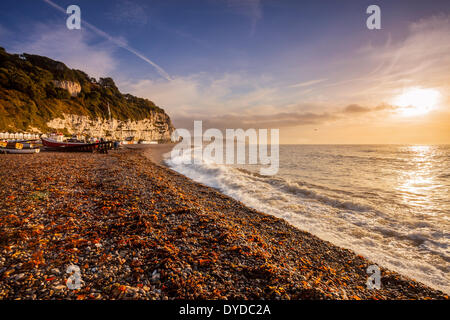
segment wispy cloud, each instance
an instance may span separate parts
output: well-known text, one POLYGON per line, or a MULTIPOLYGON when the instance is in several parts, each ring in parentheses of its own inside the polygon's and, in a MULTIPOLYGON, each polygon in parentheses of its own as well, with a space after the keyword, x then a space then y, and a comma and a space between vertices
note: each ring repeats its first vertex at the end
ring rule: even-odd
MULTIPOLYGON (((219 73, 198 72, 194 74, 169 76, 163 69, 159 70, 163 78, 153 79, 137 79, 121 78, 121 72, 115 73, 120 90, 148 98, 167 110, 177 127, 190 127, 194 120, 204 120, 205 127, 229 128, 234 127, 255 128, 275 127, 281 128, 328 125, 354 122, 381 123, 397 110, 386 101, 406 86, 441 87, 445 102, 449 102, 450 82, 450 58, 448 54, 450 47, 450 24, 448 16, 439 16, 416 22, 410 26, 409 33, 400 41, 389 40, 383 45, 364 48, 356 52, 350 50, 348 61, 331 65, 334 69, 326 68, 328 74, 302 74, 304 81, 292 84, 282 77, 242 71, 219 73)), ((111 36, 83 21, 84 28, 79 32, 72 32, 68 38, 66 28, 40 25, 29 36, 29 42, 16 47, 24 51, 50 56, 96 76, 103 76, 114 69, 118 62, 112 57, 118 48, 125 48, 153 66, 146 57, 135 51, 127 44, 126 40, 111 36), (88 40, 99 35, 106 40, 101 43, 88 40)), ((287 74, 287 79, 292 79, 293 74, 287 74)), ((259 19, 256 13, 255 22, 259 19)), ((43 0, 50 4, 51 0, 43 0)))
POLYGON ((299 83, 289 86, 291 88, 295 88, 311 86, 328 80, 329 79, 315 79, 317 80, 312 80, 304 82, 299 83))
POLYGON ((252 109, 238 113, 212 114, 207 117, 196 117, 193 115, 186 115, 175 117, 177 124, 184 128, 191 128, 194 120, 203 120, 203 126, 206 128, 217 128, 221 129, 232 128, 281 128, 305 126, 319 126, 336 122, 340 122, 353 121, 363 116, 369 122, 380 113, 385 117, 396 110, 397 107, 383 104, 375 107, 370 107, 353 104, 346 106, 346 107, 325 112, 315 111, 304 111, 304 109, 317 109, 317 104, 297 104, 299 105, 287 106, 281 112, 279 108, 273 107, 265 108, 265 110, 252 109))
POLYGON ((369 107, 363 106, 356 104, 350 104, 343 109, 341 113, 344 114, 366 114, 370 112, 376 112, 380 111, 389 110, 394 111, 399 108, 395 106, 386 104, 380 104, 379 106, 375 107, 369 107))
MULTIPOLYGON (((123 39, 119 39, 112 36, 96 27, 83 19, 82 22, 82 26, 86 26, 89 29, 94 32, 98 35, 106 39, 112 43, 128 51, 149 64, 154 67, 159 74, 167 80, 171 80, 170 76, 164 69, 144 55, 138 51, 127 44, 123 39)), ((45 2, 66 15, 66 10, 62 7, 56 4, 50 0, 42 0, 45 2)))
POLYGON ((83 70, 93 77, 104 77, 110 74, 117 67, 117 62, 113 55, 115 47, 108 42, 94 44, 89 44, 92 36, 91 34, 82 30, 79 32, 72 32, 68 29, 59 27, 60 24, 48 24, 38 23, 29 28, 32 30, 25 38, 20 41, 11 40, 8 45, 7 50, 14 52, 36 54, 49 57, 63 62, 67 65, 72 68, 83 70))
MULTIPOLYGON (((229 114, 227 115, 215 116, 205 119, 204 123, 204 127, 218 128, 222 129, 229 128, 241 128, 245 129, 250 128, 278 128, 293 127, 307 125, 319 125, 337 119, 335 115, 327 113, 313 113, 291 112, 282 112, 268 115, 249 115, 229 114)), ((186 119, 186 125, 192 125, 192 119, 186 119)))
POLYGON ((204 73, 182 77, 175 77, 171 83, 152 80, 144 80, 127 83, 126 88, 133 93, 151 98, 168 109, 178 127, 188 126, 194 120, 204 120, 206 125, 221 127, 258 127, 271 126, 286 127, 325 124, 342 121, 346 122, 385 121, 396 112, 396 107, 391 105, 388 97, 394 97, 400 89, 410 85, 439 86, 450 84, 450 74, 441 70, 450 70, 450 57, 445 54, 450 48, 450 32, 448 18, 442 16, 426 19, 411 25, 409 32, 402 41, 394 43, 390 39, 384 44, 378 47, 372 46, 370 50, 359 49, 357 56, 333 71, 342 77, 334 79, 319 75, 315 78, 288 86, 273 79, 266 81, 262 77, 240 73, 230 73, 210 79, 211 75, 204 73), (347 70, 366 73, 353 78, 347 74, 347 70), (306 96, 313 88, 318 93, 306 96), (295 88, 306 90, 291 90, 295 88))
POLYGON ((448 96, 450 91, 450 34, 450 17, 446 15, 438 15, 422 19, 409 25, 408 32, 404 38, 394 42, 389 35, 385 44, 377 46, 370 44, 360 49, 345 66, 349 70, 360 70, 360 74, 355 77, 344 77, 340 80, 329 84, 325 84, 322 88, 331 93, 356 100, 373 100, 388 99, 400 93, 406 87, 418 86, 423 87, 431 87, 439 89, 444 95, 448 96), (367 72, 367 67, 373 67, 371 71, 367 72))
POLYGON ((238 74, 226 74, 217 78, 212 78, 206 74, 199 74, 188 77, 174 77, 173 81, 167 82, 152 80, 131 81, 127 83, 122 83, 124 89, 134 94, 152 99, 161 105, 170 113, 176 127, 183 128, 191 128, 194 120, 202 120, 205 128, 210 127, 222 129, 229 128, 281 128, 311 125, 317 126, 340 121, 349 121, 359 118, 364 115, 368 120, 378 116, 382 111, 385 116, 396 109, 388 105, 380 105, 376 107, 371 107, 353 104, 344 107, 337 105, 332 106, 321 103, 309 102, 292 103, 290 99, 285 99, 283 87, 273 87, 264 85, 264 80, 260 78, 236 73, 238 74), (238 94, 234 92, 234 87, 247 88, 247 90, 238 94))

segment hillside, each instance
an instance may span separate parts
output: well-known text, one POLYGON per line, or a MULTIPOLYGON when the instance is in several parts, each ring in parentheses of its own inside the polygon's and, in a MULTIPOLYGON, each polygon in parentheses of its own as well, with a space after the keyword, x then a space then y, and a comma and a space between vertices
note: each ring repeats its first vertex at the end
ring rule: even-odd
MULTIPOLYGON (((88 76, 85 72, 69 68, 63 63, 42 56, 27 54, 10 54, 0 47, 0 131, 25 131, 33 129, 43 133, 55 130, 49 126, 49 122, 55 119, 63 119, 68 115, 78 115, 77 119, 87 119, 103 123, 110 119, 109 112, 114 121, 119 122, 119 127, 126 123, 145 120, 146 126, 150 122, 154 124, 166 138, 174 130, 168 115, 151 101, 128 94, 121 94, 112 78, 101 78, 97 80, 88 76)), ((76 129, 65 128, 70 132, 76 129)), ((148 128, 143 128, 144 132, 148 128)))

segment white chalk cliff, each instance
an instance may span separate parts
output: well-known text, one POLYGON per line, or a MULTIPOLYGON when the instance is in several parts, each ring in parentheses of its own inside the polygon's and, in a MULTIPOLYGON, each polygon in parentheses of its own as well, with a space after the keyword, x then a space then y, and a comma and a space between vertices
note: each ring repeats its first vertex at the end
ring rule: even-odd
POLYGON ((55 118, 48 122, 47 126, 56 130, 61 130, 66 129, 71 134, 83 135, 91 137, 101 137, 109 139, 122 140, 128 137, 134 137, 134 140, 147 140, 170 141, 171 135, 174 130, 169 118, 165 113, 158 112, 154 112, 150 117, 139 121, 129 120, 124 121, 115 119, 92 119, 86 116, 70 114, 64 114, 62 118, 55 118))

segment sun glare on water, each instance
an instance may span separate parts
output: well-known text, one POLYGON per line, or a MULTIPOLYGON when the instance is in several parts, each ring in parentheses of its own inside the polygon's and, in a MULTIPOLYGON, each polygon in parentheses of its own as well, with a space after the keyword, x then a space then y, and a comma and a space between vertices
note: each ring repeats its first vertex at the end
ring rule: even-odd
POLYGON ((440 98, 440 91, 433 89, 411 88, 396 97, 393 102, 394 105, 400 107, 399 110, 400 114, 404 116, 413 116, 422 115, 427 113, 436 108, 440 98))

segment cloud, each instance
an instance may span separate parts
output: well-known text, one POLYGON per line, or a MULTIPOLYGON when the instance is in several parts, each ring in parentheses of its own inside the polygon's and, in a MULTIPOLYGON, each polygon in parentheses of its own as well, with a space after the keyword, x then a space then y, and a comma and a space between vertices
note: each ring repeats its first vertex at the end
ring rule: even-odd
MULTIPOLYGON (((274 128, 293 127, 309 125, 321 125, 336 121, 353 121, 354 117, 361 115, 376 115, 376 113, 384 111, 388 112, 395 111, 399 107, 384 104, 374 107, 368 107, 355 104, 351 104, 344 108, 326 112, 306 112, 301 110, 308 109, 317 109, 318 104, 297 104, 299 105, 282 108, 293 111, 281 112, 271 112, 266 114, 262 114, 257 112, 252 112, 240 114, 233 114, 206 119, 206 126, 221 128, 234 128, 238 127, 247 128, 274 128)), ((372 118, 367 117, 368 121, 372 118)))
POLYGON ((95 45, 89 44, 92 39, 92 35, 88 32, 84 30, 76 31, 69 30, 59 24, 46 24, 38 23, 31 28, 32 32, 25 37, 25 40, 17 41, 12 41, 7 49, 12 52, 36 54, 49 57, 56 60, 61 61, 72 68, 83 70, 91 76, 98 78, 106 76, 112 72, 116 67, 117 63, 112 54, 115 48, 108 43, 99 43, 95 45))
POLYGON ((313 80, 299 83, 289 86, 291 88, 295 88, 311 86, 328 80, 329 79, 316 79, 318 80, 313 80))
POLYGON ((356 104, 350 104, 343 109, 341 113, 344 114, 354 114, 352 115, 361 114, 365 114, 370 112, 387 111, 393 111, 399 109, 399 107, 387 104, 382 104, 375 107, 367 107, 356 104))
POLYGON ((331 81, 320 86, 320 92, 341 105, 353 102, 364 105, 372 105, 381 103, 392 104, 394 98, 406 88, 412 87, 433 88, 438 90, 446 96, 450 95, 450 38, 450 15, 438 15, 425 18, 407 25, 404 36, 395 40, 389 33, 384 43, 376 45, 370 42, 356 51, 349 51, 347 56, 336 63, 340 67, 330 69, 336 76, 330 77, 331 81))
POLYGON ((192 129, 194 120, 203 120, 203 128, 217 128, 223 130, 230 128, 241 128, 245 129, 252 128, 276 128, 293 127, 305 125, 318 125, 337 120, 337 116, 332 114, 324 113, 318 114, 306 112, 307 113, 297 112, 288 113, 286 112, 280 112, 278 113, 262 115, 254 114, 231 114, 213 115, 203 118, 195 118, 187 116, 177 117, 175 119, 177 128, 183 128, 192 129))
POLYGON ((408 29, 409 33, 403 41, 393 42, 388 39, 386 45, 378 47, 369 47, 364 50, 368 58, 368 62, 380 66, 376 71, 365 78, 375 84, 371 90, 375 90, 387 92, 392 92, 396 90, 401 90, 406 86, 411 86, 418 85, 424 87, 435 87, 450 83, 450 72, 442 72, 446 70, 450 71, 450 21, 449 15, 438 15, 422 19, 409 25, 408 29))
POLYGON ((172 80, 168 82, 157 79, 156 80, 144 79, 136 81, 121 81, 122 89, 138 96, 143 96, 151 99, 171 112, 172 114, 181 116, 186 115, 210 115, 211 113, 222 114, 233 112, 242 112, 250 108, 259 107, 273 103, 283 96, 275 94, 276 89, 264 85, 267 80, 263 77, 259 76, 253 76, 243 73, 226 73, 214 76, 206 73, 200 73, 187 76, 174 76, 172 80))
POLYGON ((323 124, 335 121, 350 121, 364 114, 377 115, 378 111, 386 110, 393 107, 386 105, 380 105, 376 107, 367 107, 357 104, 350 104, 343 108, 338 105, 332 105, 321 102, 299 102, 299 97, 287 95, 285 86, 275 86, 270 78, 253 76, 243 73, 228 73, 215 77, 205 73, 201 73, 184 77, 175 76, 171 82, 145 79, 137 81, 131 81, 121 82, 121 88, 135 95, 149 98, 169 112, 176 127, 183 128, 191 128, 194 120, 204 120, 204 127, 222 128, 276 128, 323 124))
MULTIPOLYGON (((304 110, 324 109, 324 107, 316 104, 299 104, 279 108, 273 107, 247 109, 239 113, 215 114, 211 114, 207 116, 198 115, 196 116, 192 115, 176 116, 175 119, 180 128, 191 128, 194 120, 203 120, 203 126, 206 128, 217 128, 221 129, 232 128, 281 128, 311 125, 317 126, 340 121, 346 122, 351 122, 363 115, 369 122, 380 112, 388 112, 395 111, 398 107, 384 104, 374 107, 368 107, 355 104, 351 104, 342 109, 337 109, 325 112, 320 112, 306 111, 304 110), (285 110, 280 112, 280 109, 285 110)), ((386 117, 386 113, 382 114, 386 117)))
MULTIPOLYGON (((115 79, 121 91, 148 98, 168 111, 176 127, 191 127, 193 120, 204 120, 205 127, 230 128, 243 127, 268 128, 275 127, 279 128, 327 124, 333 122, 382 118, 387 112, 394 111, 395 107, 387 103, 379 105, 383 98, 395 95, 395 90, 418 82, 422 85, 435 86, 450 83, 449 74, 442 70, 450 70, 450 59, 447 54, 450 44, 449 17, 441 16, 420 21, 410 26, 410 32, 403 41, 395 43, 389 41, 383 46, 360 50, 358 54, 364 56, 344 66, 352 70, 361 70, 361 64, 374 67, 372 71, 357 78, 350 78, 344 69, 340 70, 332 69, 344 76, 340 84, 322 83, 328 80, 328 75, 317 75, 295 84, 289 86, 281 79, 274 79, 268 75, 249 74, 244 71, 230 73, 216 74, 203 72, 189 75, 166 75, 159 79, 134 79, 120 78, 120 73, 115 79), (313 88, 317 94, 306 96, 313 88), (302 88, 305 90, 292 90, 292 88, 302 88), (366 97, 376 97, 372 101, 366 97)), ((106 75, 117 68, 117 63, 113 55, 118 47, 131 49, 125 39, 113 38, 93 26, 74 32, 60 26, 39 24, 35 27, 25 42, 17 43, 15 49, 48 56, 66 63, 71 67, 77 68, 97 77, 106 75), (96 35, 101 35, 106 41, 98 43, 96 35)), ((262 17, 262 13, 252 15, 256 22, 262 17)), ((261 10, 260 1, 250 4, 261 10)), ((237 10, 252 11, 235 5, 237 10)))
MULTIPOLYGON (((143 54, 138 51, 130 46, 122 39, 114 37, 105 32, 91 24, 85 20, 83 20, 81 25, 85 26, 96 34, 100 36, 114 44, 128 51, 147 63, 154 67, 159 74, 165 79, 170 81, 171 79, 170 75, 161 67, 143 54)), ((50 0, 42 0, 62 13, 67 14, 64 8, 56 4, 50 0)))
POLYGON ((364 113, 369 112, 372 110, 369 108, 360 106, 360 105, 355 104, 351 104, 344 108, 343 113, 351 113, 349 114, 356 113, 364 113))
POLYGON ((425 86, 448 86, 450 82, 450 72, 442 72, 450 69, 450 58, 448 54, 450 46, 450 28, 449 17, 439 16, 422 20, 410 25, 409 32, 404 39, 395 43, 390 39, 382 46, 358 50, 358 57, 353 57, 340 69, 334 70, 344 76, 340 82, 321 84, 329 79, 321 76, 288 86, 270 77, 251 75, 241 72, 214 75, 203 73, 181 77, 176 77, 169 83, 158 80, 144 80, 128 83, 127 88, 134 94, 146 96, 167 109, 177 127, 191 127, 193 120, 204 120, 205 126, 222 128, 231 127, 290 127, 327 124, 333 122, 351 123, 365 121, 373 123, 386 120, 388 116, 393 115, 398 108, 390 104, 389 97, 394 97, 403 87, 418 84, 425 86), (349 77, 349 70, 365 71, 370 70, 356 78, 349 77), (319 83, 321 91, 314 95, 305 95, 319 83), (305 88, 303 92, 291 88, 305 88))
POLYGON ((331 119, 327 114, 316 114, 312 112, 318 106, 313 104, 291 104, 283 93, 284 88, 268 85, 273 80, 263 76, 252 76, 245 73, 227 73, 214 76, 204 73, 189 76, 174 76, 172 81, 168 82, 159 80, 144 79, 137 81, 123 81, 120 86, 126 91, 139 96, 147 97, 166 109, 177 127, 190 127, 194 120, 204 120, 206 125, 223 128, 230 127, 244 127, 287 126, 314 123, 331 119))
POLYGON ((325 123, 336 119, 336 116, 331 114, 325 113, 318 114, 312 113, 289 113, 283 112, 267 115, 228 115, 205 120, 205 127, 224 128, 271 128, 294 127, 304 125, 316 125, 325 123))

